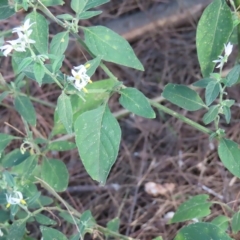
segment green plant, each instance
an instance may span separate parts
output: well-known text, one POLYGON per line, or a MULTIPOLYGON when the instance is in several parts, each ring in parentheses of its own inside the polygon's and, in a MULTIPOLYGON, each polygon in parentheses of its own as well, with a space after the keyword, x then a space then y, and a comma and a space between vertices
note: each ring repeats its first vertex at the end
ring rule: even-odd
MULTIPOLYGON (((13 68, 15 75, 13 80, 8 84, 0 74, 1 101, 9 95, 14 99, 14 108, 21 115, 25 130, 23 138, 0 133, 0 149, 1 153, 0 176, 0 239, 32 239, 26 229, 26 222, 38 221, 43 239, 83 239, 86 232, 113 237, 117 239, 133 239, 119 233, 119 219, 113 219, 106 228, 97 224, 90 211, 80 213, 67 203, 57 192, 64 192, 68 186, 68 172, 64 163, 57 159, 49 159, 48 151, 67 151, 77 148, 84 167, 92 179, 104 185, 117 156, 121 138, 121 130, 118 122, 109 109, 108 102, 112 95, 120 94, 119 103, 134 114, 147 118, 156 118, 152 106, 181 120, 199 130, 218 140, 218 154, 223 164, 233 175, 240 177, 239 149, 238 144, 225 137, 224 129, 220 128, 220 120, 223 116, 228 124, 231 120, 231 108, 235 101, 227 98, 226 90, 238 83, 240 72, 239 62, 235 65, 225 78, 222 74, 222 69, 232 51, 232 45, 229 41, 230 37, 239 28, 238 10, 240 3, 231 1, 229 7, 224 0, 214 0, 205 10, 199 22, 197 30, 197 50, 203 78, 192 85, 205 89, 205 103, 196 91, 184 85, 170 84, 166 85, 162 94, 164 98, 176 105, 189 111, 206 110, 203 121, 206 125, 214 121, 215 130, 209 129, 156 102, 149 100, 137 89, 124 86, 106 66, 104 62, 111 62, 142 71, 143 67, 126 40, 104 26, 82 27, 80 21, 102 13, 91 9, 109 1, 107 0, 72 0, 70 5, 75 15, 65 14, 54 16, 47 7, 64 4, 63 0, 1 0, 0 5, 0 19, 8 18, 20 10, 29 11, 22 26, 14 28, 12 32, 18 35, 17 39, 8 41, 0 49, 4 56, 11 55, 13 68), (54 118, 54 127, 48 137, 36 138, 28 126, 36 126, 36 113, 31 101, 36 101, 52 107, 52 103, 47 103, 26 93, 25 83, 35 81, 39 84, 55 84, 63 91, 58 98, 54 118), (65 52, 69 42, 70 34, 92 57, 71 70, 72 76, 67 76, 61 72, 65 52), (77 233, 72 236, 67 236, 52 227, 57 223, 42 212, 56 212, 63 219, 76 227, 77 233), (65 30, 54 36, 49 45, 49 35, 47 17, 58 24, 65 30), (92 83, 91 78, 97 68, 103 69, 109 78, 92 83), (15 139, 23 142, 18 149, 5 153, 5 148, 15 139), (58 202, 53 204, 53 199, 44 195, 39 191, 38 184, 48 191, 58 202), (84 34, 84 40, 78 34, 79 30, 84 34), (219 72, 213 72, 216 62, 219 72), (58 134, 64 135, 57 139, 58 134), (74 137, 75 141, 68 141, 74 137), (225 55, 220 56, 223 50, 225 55)), ((228 235, 228 222, 231 222, 232 232, 239 232, 239 212, 234 212, 227 204, 208 201, 208 195, 198 195, 183 203, 172 218, 171 223, 181 222, 195 219, 196 223, 183 227, 176 235, 176 240, 201 239, 231 239, 228 235), (211 222, 203 222, 203 218, 210 214, 211 204, 220 204, 229 210, 229 216, 219 216, 211 222)), ((10 31, 0 34, 4 37, 10 31)))

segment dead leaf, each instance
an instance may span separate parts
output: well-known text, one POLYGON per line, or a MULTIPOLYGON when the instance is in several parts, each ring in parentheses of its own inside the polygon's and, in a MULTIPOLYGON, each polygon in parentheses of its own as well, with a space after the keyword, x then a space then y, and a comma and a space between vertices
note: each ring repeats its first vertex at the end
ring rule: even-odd
POLYGON ((152 182, 146 182, 144 188, 145 186, 145 192, 150 195, 154 197, 156 197, 160 195, 166 195, 167 193, 171 193, 173 192, 175 188, 175 184, 173 183, 168 183, 160 184, 152 182))

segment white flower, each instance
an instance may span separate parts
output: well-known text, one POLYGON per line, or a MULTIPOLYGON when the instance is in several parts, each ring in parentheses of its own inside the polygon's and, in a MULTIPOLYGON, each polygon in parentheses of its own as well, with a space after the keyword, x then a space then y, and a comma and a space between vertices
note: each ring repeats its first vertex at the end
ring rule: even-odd
POLYGON ((27 19, 22 26, 18 27, 13 29, 12 33, 16 32, 16 33, 20 32, 24 32, 25 34, 26 30, 27 32, 29 28, 34 24, 35 24, 35 22, 30 24, 30 19, 27 19))
POLYGON ((220 63, 215 67, 218 68, 222 68, 225 62, 226 63, 228 60, 228 58, 231 53, 232 53, 233 46, 230 42, 226 45, 227 44, 224 44, 225 54, 224 56, 219 56, 219 59, 212 61, 215 63, 220 63))
POLYGON ((81 91, 83 89, 86 93, 87 91, 86 86, 89 82, 92 83, 92 82, 86 72, 87 72, 87 67, 91 66, 90 65, 84 66, 85 65, 80 65, 71 70, 71 72, 73 76, 69 76, 67 80, 74 81, 74 85, 77 90, 81 91), (75 71, 76 70, 78 71, 75 71))
POLYGON ((23 198, 23 196, 21 192, 19 191, 15 191, 10 194, 6 194, 7 206, 7 208, 11 206, 9 205, 17 205, 15 204, 19 205, 23 204, 24 206, 26 203, 26 202, 23 198))
POLYGON ((1 230, 0 228, 0 237, 2 237, 4 235, 2 231, 1 230))
POLYGON ((226 45, 227 44, 224 44, 225 52, 225 56, 229 57, 229 56, 232 52, 233 46, 230 42, 226 45))
POLYGON ((17 32, 18 36, 19 36, 19 40, 20 40, 22 45, 26 45, 26 43, 31 44, 31 43, 35 43, 35 41, 29 38, 29 37, 32 32, 32 30, 27 30, 29 31, 25 31, 27 32, 23 34, 22 32, 17 32))
POLYGON ((15 50, 19 52, 24 52, 25 50, 26 52, 25 47, 22 43, 20 39, 15 39, 17 40, 6 41, 9 43, 11 43, 6 45, 5 45, 1 47, 0 48, 0 49, 3 53, 4 56, 8 56, 9 53, 13 50, 15 50))

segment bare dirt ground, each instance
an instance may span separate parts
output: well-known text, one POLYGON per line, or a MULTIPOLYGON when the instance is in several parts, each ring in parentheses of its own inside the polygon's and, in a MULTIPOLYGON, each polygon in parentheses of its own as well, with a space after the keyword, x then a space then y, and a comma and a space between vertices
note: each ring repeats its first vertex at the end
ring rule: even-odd
MULTIPOLYGON (((190 196, 205 193, 210 195, 211 200, 222 201, 236 207, 238 203, 240 182, 227 172, 219 160, 216 153, 216 143, 209 141, 209 137, 176 119, 158 111, 156 120, 148 120, 128 114, 120 118, 123 135, 119 155, 108 179, 106 186, 102 187, 90 179, 80 161, 76 150, 67 153, 53 156, 66 162, 70 173, 70 182, 68 191, 63 195, 66 200, 81 212, 90 209, 99 224, 105 226, 107 222, 115 217, 119 217, 121 221, 120 232, 137 239, 148 240, 161 235, 165 240, 173 239, 181 224, 168 225, 166 214, 177 209, 178 205, 190 196), (148 182, 153 182, 159 184, 170 184, 174 188, 170 191, 155 197, 145 191, 144 185, 148 182)), ((131 43, 136 53, 145 67, 144 73, 111 64, 107 65, 126 86, 133 86, 137 88, 150 98, 159 97, 165 85, 170 82, 186 84, 190 84, 199 79, 200 75, 195 46, 195 39, 197 20, 190 15, 181 25, 158 28, 135 39, 131 43)), ((168 4, 172 1, 154 0, 145 1, 129 0, 114 0, 102 7, 104 13, 90 21, 85 21, 83 25, 104 24, 114 19, 140 12, 147 13, 148 9, 159 4, 168 4)), ((17 133, 3 123, 7 122, 17 128, 22 129, 21 119, 12 108, 12 99, 7 98, 0 109, 0 131, 17 133)), ((53 109, 39 104, 35 104, 38 121, 37 129, 32 129, 35 133, 39 132, 46 137, 53 126, 53 109)), ((54 86, 44 86, 40 89, 36 83, 31 83, 31 91, 33 95, 50 102, 55 103, 60 91, 54 86)), ((77 45, 72 43, 67 52, 67 57, 63 71, 69 72, 70 68, 85 61, 82 53, 77 45)), ((233 122, 229 125, 223 125, 229 137, 240 143, 239 126, 239 107, 235 106, 233 116, 233 122)), ((201 111, 189 113, 163 101, 163 104, 200 123, 203 115, 201 111)), ((0 67, 0 71, 9 82, 13 76, 9 68, 9 59, 2 59, 0 67)), ((23 19, 23 15, 19 14, 3 25, 5 29, 15 26, 23 19)), ((212 214, 207 220, 209 221, 220 213, 227 215, 222 208, 217 205, 212 208, 212 214)), ((122 109, 117 102, 117 97, 112 97, 110 108, 117 113, 122 109)), ((62 6, 52 9, 59 14, 70 11, 69 5, 62 6)), ((236 86, 229 94, 238 101, 240 88, 236 86)), ((71 234, 73 229, 63 224, 60 228, 65 234, 71 234)), ((99 70, 95 75, 93 80, 101 79, 105 75, 99 70)), ((51 23, 51 30, 53 34, 60 29, 51 23)), ((93 239, 90 235, 85 239, 93 239)))

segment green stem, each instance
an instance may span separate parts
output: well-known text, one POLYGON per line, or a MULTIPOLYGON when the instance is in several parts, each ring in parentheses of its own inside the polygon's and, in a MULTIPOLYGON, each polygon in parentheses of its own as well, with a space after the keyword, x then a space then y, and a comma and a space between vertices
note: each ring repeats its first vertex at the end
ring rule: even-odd
POLYGON ((155 107, 164 112, 174 117, 179 119, 187 124, 204 133, 210 135, 212 134, 212 131, 201 125, 182 115, 162 105, 151 100, 150 99, 150 104, 155 107))

